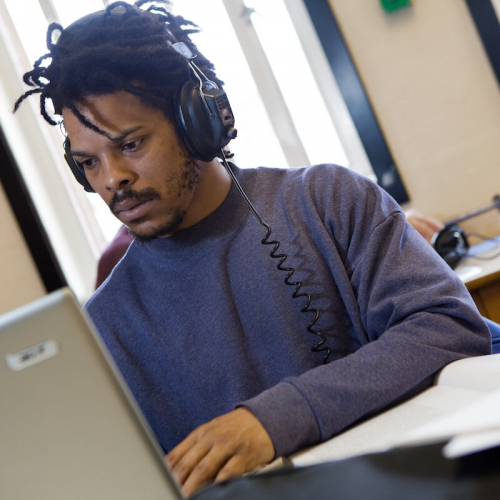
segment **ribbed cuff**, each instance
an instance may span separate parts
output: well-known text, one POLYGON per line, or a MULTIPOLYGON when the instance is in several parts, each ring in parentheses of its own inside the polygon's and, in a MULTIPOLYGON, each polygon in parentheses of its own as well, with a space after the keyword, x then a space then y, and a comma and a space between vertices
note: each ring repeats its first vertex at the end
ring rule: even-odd
POLYGON ((260 421, 268 433, 274 445, 276 457, 289 455, 307 446, 317 443, 320 439, 320 432, 316 417, 307 401, 295 387, 289 383, 283 382, 261 393, 257 396, 238 405, 248 408, 260 421))

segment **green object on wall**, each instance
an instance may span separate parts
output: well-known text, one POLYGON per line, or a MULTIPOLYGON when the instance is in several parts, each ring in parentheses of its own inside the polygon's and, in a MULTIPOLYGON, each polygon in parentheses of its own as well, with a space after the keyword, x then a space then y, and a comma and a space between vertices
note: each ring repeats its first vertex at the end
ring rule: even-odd
POLYGON ((388 12, 392 12, 400 8, 411 5, 411 0, 380 0, 381 3, 384 9, 388 12))

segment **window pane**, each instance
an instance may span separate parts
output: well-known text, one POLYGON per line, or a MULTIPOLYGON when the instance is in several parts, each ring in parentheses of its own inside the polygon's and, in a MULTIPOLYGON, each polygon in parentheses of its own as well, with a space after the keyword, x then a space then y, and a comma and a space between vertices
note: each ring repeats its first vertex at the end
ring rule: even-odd
POLYGON ((303 143, 311 163, 334 162, 348 167, 348 161, 318 88, 284 3, 280 0, 245 0, 245 4, 250 8, 255 9, 251 19, 271 66, 293 119, 294 123, 303 143), (276 27, 279 20, 279 36, 276 36, 276 27))
POLYGON ((45 43, 48 23, 37 0, 28 0, 24 1, 14 0, 5 0, 6 5, 15 27, 18 32, 30 62, 33 62, 43 55, 48 52, 45 43))
POLYGON ((198 24, 203 31, 199 34, 191 37, 205 56, 214 63, 218 75, 225 83, 224 87, 227 93, 235 115, 238 138, 230 143, 230 149, 235 155, 235 162, 242 167, 252 167, 262 165, 277 167, 286 167, 287 163, 272 127, 228 16, 221 0, 191 0, 187 2, 178 2, 174 4, 174 12, 198 24))
MULTIPOLYGON (((183 2, 173 2, 173 12, 196 23, 202 30, 200 34, 192 36, 192 40, 196 43, 200 50, 215 66, 219 78, 224 81, 224 88, 228 95, 235 117, 238 136, 228 147, 235 155, 234 162, 240 167, 251 167, 263 165, 274 167, 286 167, 287 163, 270 122, 258 91, 241 49, 232 25, 221 0, 190 0, 183 2)), ((133 0, 126 0, 133 5, 133 0)))
POLYGON ((104 5, 102 0, 51 0, 54 7, 57 12, 62 26, 66 27, 73 22, 83 16, 96 11, 104 9, 104 5))

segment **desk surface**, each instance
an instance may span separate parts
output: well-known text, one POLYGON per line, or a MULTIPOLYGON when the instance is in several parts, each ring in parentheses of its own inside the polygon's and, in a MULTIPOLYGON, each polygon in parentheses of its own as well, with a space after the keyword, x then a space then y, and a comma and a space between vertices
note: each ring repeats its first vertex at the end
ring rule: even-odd
POLYGON ((469 385, 463 382, 459 384, 459 378, 455 375, 454 380, 455 386, 446 381, 432 386, 409 400, 356 425, 327 441, 297 453, 289 458, 294 466, 305 466, 368 453, 385 451, 397 445, 401 438, 412 430, 445 415, 451 414, 477 401, 496 390, 500 390, 500 354, 462 359, 454 363, 454 368, 467 366, 469 371, 463 370, 463 376, 469 385), (469 383, 473 378, 478 378, 479 382, 469 383))
POLYGON ((490 260, 482 260, 496 255, 500 251, 499 244, 500 242, 498 237, 491 240, 481 243, 470 248, 470 256, 460 262, 455 271, 465 284, 469 291, 471 291, 494 282, 500 280, 500 255, 490 260))

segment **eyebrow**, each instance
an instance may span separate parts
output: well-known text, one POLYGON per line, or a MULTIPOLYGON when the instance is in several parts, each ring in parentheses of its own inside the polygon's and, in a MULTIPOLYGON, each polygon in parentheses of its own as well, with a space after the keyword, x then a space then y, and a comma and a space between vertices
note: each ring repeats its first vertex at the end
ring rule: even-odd
MULTIPOLYGON (((115 144, 119 143, 125 139, 126 137, 144 127, 142 126, 138 126, 131 129, 128 129, 118 136, 112 137, 107 134, 106 135, 109 139, 111 143, 115 144)), ((71 155, 74 156, 93 156, 84 151, 72 150, 71 150, 71 155)))

